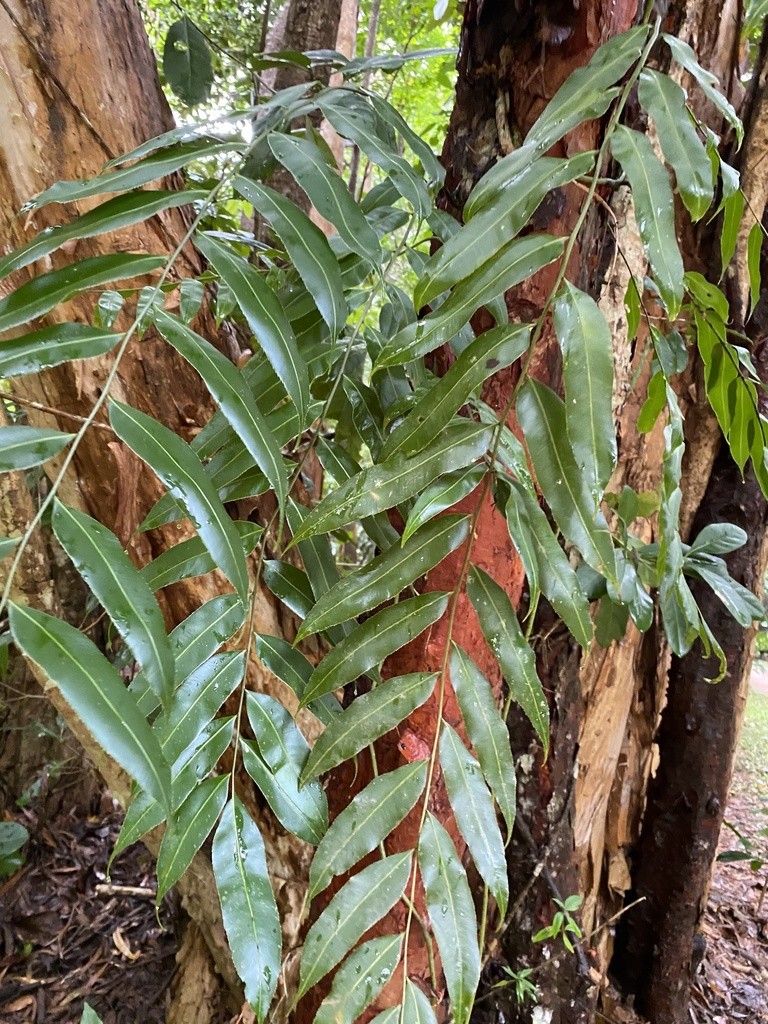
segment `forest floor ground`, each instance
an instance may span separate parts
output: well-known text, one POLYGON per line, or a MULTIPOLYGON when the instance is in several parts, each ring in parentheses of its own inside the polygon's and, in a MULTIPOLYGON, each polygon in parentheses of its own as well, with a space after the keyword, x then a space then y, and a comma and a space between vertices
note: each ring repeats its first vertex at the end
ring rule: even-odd
MULTIPOLYGON (((30 806, 16 815, 32 834, 25 867, 0 884, 0 1024, 78 1024, 85 1000, 89 1002, 107 1024, 165 1024, 170 1003, 181 914, 172 900, 165 900, 157 915, 154 908, 154 864, 140 843, 118 858, 107 877, 107 858, 119 830, 121 816, 102 800, 102 812, 85 819, 72 815, 49 820, 30 806)), ((768 665, 755 671, 727 816, 730 827, 723 830, 719 850, 747 853, 750 859, 717 864, 702 930, 708 946, 696 975, 691 1012, 691 1024, 768 1024, 768 895, 761 905, 761 894, 768 875, 768 665)))

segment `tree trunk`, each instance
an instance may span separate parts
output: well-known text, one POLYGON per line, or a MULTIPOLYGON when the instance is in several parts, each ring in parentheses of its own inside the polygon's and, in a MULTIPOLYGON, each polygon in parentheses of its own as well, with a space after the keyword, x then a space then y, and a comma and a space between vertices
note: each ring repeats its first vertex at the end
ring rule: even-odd
MULTIPOLYGON (((62 220, 60 208, 52 205, 21 219, 16 214, 30 197, 57 180, 95 176, 106 161, 173 126, 172 115, 159 85, 155 62, 134 0, 112 0, 107 4, 90 0, 74 5, 61 0, 40 0, 33 5, 18 0, 0 0, 0 236, 7 251, 23 243, 43 228, 62 220)), ((81 508, 114 530, 137 564, 143 564, 193 533, 181 522, 149 534, 136 532, 139 522, 164 491, 154 475, 105 429, 93 428, 86 436, 58 495, 66 504, 81 508)), ((214 407, 197 373, 161 338, 150 335, 128 347, 110 394, 150 414, 187 440, 208 419, 214 407)), ((30 422, 72 430, 73 417, 87 416, 100 394, 112 359, 108 356, 85 363, 70 364, 14 381, 13 392, 27 406, 30 422)), ((286 949, 297 945, 310 848, 285 836, 250 788, 243 794, 259 821, 275 872, 286 949)), ((213 959, 238 999, 241 990, 230 963, 210 870, 199 861, 200 872, 181 884, 190 911, 213 948, 213 959)), ((188 210, 172 210, 121 234, 119 248, 136 252, 171 253, 189 228, 188 210)), ((158 595, 169 627, 184 619, 195 607, 229 587, 217 573, 180 583, 158 595)), ((263 588, 256 606, 255 629, 281 636, 285 628, 294 629, 270 594, 263 588)), ((249 685, 278 693, 289 704, 287 687, 271 676, 254 656, 249 666, 249 685)), ((226 332, 216 332, 211 315, 205 310, 196 328, 231 356, 240 351, 226 332)), ((83 297, 57 309, 50 319, 88 321, 92 303, 83 297)), ((78 241, 75 259, 115 250, 114 237, 78 241)), ((198 274, 203 263, 189 244, 180 257, 179 274, 198 274)), ((1 294, 16 288, 41 268, 31 267, 0 282, 1 294)), ((98 749, 83 731, 78 735, 98 764, 98 749)), ((54 267, 72 261, 72 251, 50 257, 54 267)), ((108 785, 117 785, 112 763, 105 764, 108 785)), ((125 801, 129 790, 117 788, 114 795, 125 801)), ((79 213, 96 203, 79 203, 79 213)))
MULTIPOLYGON (((671 655, 657 626, 641 636, 631 624, 623 640, 581 655, 561 624, 547 607, 539 614, 534 635, 540 675, 551 701, 552 749, 545 765, 527 721, 513 709, 509 727, 519 768, 518 823, 509 851, 512 906, 487 968, 486 981, 498 981, 497 957, 516 969, 535 966, 541 994, 534 1018, 562 1024, 592 1020, 601 995, 605 994, 613 939, 610 926, 632 884, 630 857, 639 829, 654 760, 654 741, 664 700, 671 655), (570 956, 550 943, 533 945, 532 935, 553 919, 553 899, 581 893, 586 946, 570 956)), ((492 164, 519 144, 551 96, 574 68, 584 65, 600 43, 631 26, 641 13, 635 0, 606 5, 593 0, 556 6, 534 2, 510 6, 486 0, 465 5, 455 109, 443 153, 447 174, 442 206, 458 216, 472 186, 492 164)), ((649 376, 641 345, 628 344, 623 299, 630 270, 642 281, 646 267, 625 188, 600 193, 612 212, 597 203, 589 214, 567 271, 569 279, 598 298, 613 330, 616 377, 614 408, 621 446, 618 467, 608 489, 615 492, 627 483, 640 492, 658 487, 663 447, 662 425, 641 436, 634 426, 649 376), (619 245, 628 264, 614 258, 619 245)), ((705 493, 721 436, 704 397, 695 363, 679 379, 680 400, 685 413, 687 446, 682 521, 683 536, 718 518, 705 493)), ((730 1, 710 5, 670 4, 664 28, 680 34, 727 86, 733 85, 738 19, 730 1)), ((517 608, 523 600, 523 571, 503 520, 488 506, 482 510, 472 559, 503 585, 517 608)), ((436 724, 435 700, 411 717, 397 738, 376 751, 384 771, 431 748, 436 724)), ((534 216, 533 228, 564 236, 573 228, 585 196, 575 184, 552 194, 534 216)), ((446 625, 441 621, 385 666, 386 675, 439 669, 446 625)), ((468 601, 462 596, 453 638, 471 655, 500 691, 502 682, 468 601)), ((506 296, 510 319, 530 321, 540 314, 557 270, 550 267, 506 296)), ((557 389, 560 379, 560 351, 548 324, 529 372, 557 389)), ((744 687, 748 645, 743 630, 733 626, 726 641, 732 687, 744 687)), ((682 238, 686 267, 709 271, 713 237, 686 229, 682 238)), ((598 146, 605 124, 593 121, 578 128, 552 151, 559 156, 598 146)), ((519 372, 514 368, 496 375, 482 397, 498 411, 503 409, 519 372)), ((451 589, 463 557, 461 549, 430 574, 426 589, 451 589)), ((427 958, 418 938, 409 954, 409 974, 431 988, 427 958)), ((419 818, 413 812, 387 846, 391 851, 412 847, 419 818)), ((507 1021, 531 1021, 534 1009, 502 995, 498 1002, 507 1021)), ((737 721, 725 687, 716 692, 726 714, 721 735, 735 736, 737 721)), ((332 804, 348 801, 351 781, 341 771, 331 791, 332 804)), ((439 784, 431 795, 430 808, 444 820, 449 818, 447 799, 439 784)), ((702 900, 710 864, 690 880, 702 900)), ((667 936, 676 953, 693 937, 693 924, 686 923, 689 938, 667 936)), ((456 510, 473 511, 485 495, 475 493, 456 510)), ((457 717, 450 692, 443 712, 449 723, 457 717)), ((703 665, 691 670, 706 695, 703 665)), ((386 989, 376 1005, 380 1010, 396 997, 386 989)), ((401 926, 397 909, 383 931, 401 926)), ((722 781, 711 791, 723 806, 722 781)), ((712 478, 720 493, 731 484, 712 478)), ((654 540, 654 529, 648 524, 644 540, 654 540)), ((733 741, 723 754, 729 766, 733 741)), ((478 316, 477 330, 491 326, 478 316)), ((627 116, 638 119, 639 111, 631 106, 627 116)), ((763 523, 762 505, 752 510, 763 523)), ((719 822, 707 822, 715 836, 719 822)))

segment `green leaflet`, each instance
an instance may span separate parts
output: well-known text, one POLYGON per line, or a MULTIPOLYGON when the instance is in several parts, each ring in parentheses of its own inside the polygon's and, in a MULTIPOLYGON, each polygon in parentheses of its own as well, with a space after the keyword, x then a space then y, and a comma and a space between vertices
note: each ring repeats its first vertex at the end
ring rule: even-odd
POLYGON ((199 460, 186 443, 173 432, 146 414, 113 400, 110 403, 110 422, 117 435, 150 466, 171 493, 184 507, 216 564, 234 585, 243 603, 247 602, 248 580, 244 553, 238 533, 214 489, 199 460))
MULTIPOLYGON (((340 444, 328 441, 322 437, 317 438, 317 453, 325 471, 330 474, 339 486, 361 471, 361 467, 346 451, 340 444)), ((384 552, 401 539, 390 523, 385 513, 380 513, 374 516, 362 518, 361 523, 370 539, 384 552)))
MULTIPOLYGON (((152 315, 153 321, 162 335, 198 372, 242 443, 269 481, 277 496, 280 507, 284 505, 287 492, 286 476, 278 444, 253 400, 242 376, 234 365, 212 345, 177 318, 157 308, 152 315)), ((300 409, 303 396, 292 396, 300 409)))
POLYGON ((508 842, 511 837, 516 813, 516 776, 507 727, 497 708, 490 685, 471 658, 453 643, 450 661, 451 681, 457 697, 469 738, 476 752, 483 774, 506 822, 508 842))
POLYGON ((761 223, 757 222, 751 228, 748 236, 747 253, 747 261, 749 278, 750 296, 749 316, 751 317, 760 296, 761 284, 761 276, 760 265, 763 237, 763 229, 761 223))
POLYGON ((684 268, 677 241, 674 214, 674 199, 668 173, 657 157, 648 137, 623 125, 618 125, 611 140, 611 150, 630 182, 638 227, 649 262, 670 320, 674 320, 679 313, 683 297, 684 268))
POLYGON ((689 555, 703 553, 718 555, 728 553, 738 549, 746 544, 748 537, 747 533, 735 524, 727 523, 711 523, 703 528, 697 535, 690 548, 689 555))
POLYGON ((310 867, 309 888, 309 900, 327 887, 333 877, 344 874, 383 841, 407 815, 423 792, 427 776, 427 761, 414 761, 373 779, 334 820, 316 850, 310 867))
POLYGON ((404 545, 420 527, 441 512, 455 505, 480 485, 487 470, 487 466, 481 463, 443 475, 426 487, 416 499, 409 514, 402 536, 402 542, 404 545))
POLYGON ((400 960, 403 940, 403 935, 386 935, 366 941, 354 950, 335 974, 330 992, 321 1005, 314 1020, 314 1024, 353 1024, 381 991, 391 978, 400 960))
POLYGON ((514 362, 526 351, 530 340, 530 326, 517 324, 506 324, 481 334, 466 347, 442 378, 430 389, 388 438, 380 454, 380 459, 388 459, 396 454, 411 455, 429 445, 449 423, 473 392, 490 376, 514 362))
POLYGON ((667 75, 645 67, 640 76, 638 95, 641 104, 654 119, 664 157, 674 170, 678 188, 682 199, 694 222, 705 214, 713 200, 713 188, 711 164, 704 145, 697 132, 686 107, 686 97, 682 88, 667 75))
POLYGON ((280 973, 282 940, 279 916, 268 872, 264 844, 258 828, 239 799, 234 795, 225 808, 213 840, 212 863, 222 910, 223 923, 236 969, 245 986, 245 997, 261 1023, 266 1017, 280 973))
POLYGON ((322 660, 313 673, 302 700, 302 705, 349 682, 380 664, 389 655, 407 644, 440 618, 447 609, 449 594, 429 592, 400 602, 383 609, 358 626, 322 660))
POLYGON ((422 990, 408 977, 405 982, 405 996, 402 1006, 402 1024, 437 1024, 436 1015, 427 997, 422 990))
POLYGON ((302 783, 319 776, 344 761, 352 757, 369 744, 395 727, 428 699, 433 691, 438 675, 421 672, 395 677, 381 683, 373 690, 356 698, 344 711, 334 719, 316 741, 301 775, 302 783))
POLYGON ((195 244, 233 293, 257 341, 299 412, 303 423, 309 399, 309 385, 306 367, 299 353, 293 331, 277 297, 258 271, 245 260, 207 234, 197 234, 195 244))
POLYGON ((93 237, 144 221, 164 210, 177 207, 206 199, 208 194, 205 190, 173 191, 151 190, 130 193, 115 197, 68 223, 43 231, 28 243, 0 260, 0 278, 24 267, 54 252, 69 240, 93 237))
POLYGON ((744 130, 740 119, 730 103, 721 91, 719 83, 715 75, 701 67, 697 60, 694 52, 688 44, 666 33, 662 35, 670 49, 673 59, 694 77, 707 98, 735 130, 739 147, 743 140, 744 130))
POLYGON ((164 257, 129 254, 124 253, 92 257, 33 278, 0 300, 0 333, 11 329, 43 316, 61 303, 88 288, 94 288, 119 279, 139 277, 149 274, 163 265, 164 257))
POLYGON ((172 24, 166 34, 163 52, 163 72, 169 86, 180 100, 188 107, 195 106, 203 102, 208 98, 214 77, 211 53, 204 35, 188 17, 184 16, 172 24))
POLYGON ((75 435, 67 434, 48 428, 41 428, 22 425, 0 427, 0 472, 27 469, 43 463, 59 454, 75 435))
POLYGON ((298 999, 321 980, 346 954, 370 927, 383 917, 402 896, 411 871, 413 853, 409 851, 384 858, 363 869, 344 885, 308 932, 303 948, 298 999))
POLYGON ((138 789, 132 801, 125 814, 119 835, 110 855, 109 867, 121 852, 138 841, 151 830, 166 821, 167 813, 163 807, 142 790, 138 789))
POLYGON ((750 627, 753 621, 760 621, 764 615, 764 610, 760 601, 745 587, 731 577, 726 564, 722 559, 699 550, 695 553, 689 552, 685 557, 684 568, 687 575, 697 577, 709 585, 734 619, 744 628, 750 627))
POLYGON ((313 607, 314 599, 310 584, 305 572, 289 563, 276 560, 264 560, 262 567, 262 573, 265 585, 292 611, 300 618, 304 618, 313 607))
POLYGON ((723 216, 723 221, 720 239, 720 246, 722 274, 724 274, 733 257, 738 239, 739 230, 745 209, 745 198, 741 189, 737 189, 731 196, 724 200, 722 204, 723 216))
POLYGON ((90 589, 109 616, 117 630, 141 666, 147 683, 167 707, 175 682, 175 662, 161 611, 148 585, 128 557, 114 533, 87 515, 64 505, 55 498, 52 519, 52 525, 57 538, 90 589))
POLYGON ((376 392, 371 388, 345 374, 342 381, 343 389, 351 408, 353 424, 369 449, 374 460, 378 461, 380 457, 379 453, 384 443, 385 437, 383 430, 384 415, 376 392))
POLYGON ((82 1012, 79 1024, 102 1024, 101 1018, 96 1013, 88 1003, 84 1003, 82 1012))
POLYGON ((332 339, 338 337, 347 319, 347 306, 344 294, 344 286, 338 262, 323 232, 292 202, 271 189, 241 176, 237 176, 233 183, 238 192, 263 216, 268 220, 273 230, 283 243, 290 258, 330 330, 332 339))
POLYGON ((177 679, 183 680, 200 664, 209 657, 244 624, 244 609, 234 594, 225 594, 212 599, 196 609, 172 631, 170 638, 173 646, 176 663, 177 679))
POLYGON ((319 843, 328 827, 328 812, 325 794, 318 782, 312 782, 302 788, 299 784, 298 769, 292 764, 284 764, 273 772, 260 756, 257 745, 241 739, 241 749, 246 770, 258 787, 281 824, 289 831, 305 841, 315 846, 319 843))
POLYGON ((337 171, 329 165, 319 147, 307 137, 272 133, 268 138, 269 145, 278 161, 287 168, 320 214, 336 227, 340 236, 352 251, 356 252, 364 259, 377 266, 381 258, 381 248, 376 234, 350 193, 348 187, 337 171))
POLYGON ((464 209, 465 220, 471 219, 494 198, 500 189, 517 176, 524 167, 549 149, 575 127, 581 123, 601 116, 618 93, 618 89, 613 88, 639 58, 649 30, 647 25, 639 25, 609 40, 598 48, 587 66, 573 71, 548 104, 528 134, 524 145, 494 165, 473 190, 464 209))
POLYGON ((33 609, 13 604, 10 608, 10 627, 15 642, 26 655, 36 662, 58 687, 66 700, 102 748, 135 779, 166 810, 170 809, 171 799, 169 770, 157 741, 117 672, 88 638, 67 623, 33 609))
MULTIPOLYGON (((183 580, 196 577, 212 571, 216 568, 215 563, 199 536, 182 542, 167 550, 140 570, 140 574, 151 590, 156 591, 183 580)), ((245 554, 250 554, 263 532, 262 527, 249 521, 235 521, 235 526, 241 538, 245 554)))
POLYGON ((611 335, 604 317, 594 300, 565 281, 554 305, 553 323, 563 355, 566 429, 575 460, 598 503, 616 464, 616 443, 612 411, 613 379, 613 352, 611 335))
POLYGON ((20 537, 0 537, 0 560, 8 557, 10 553, 20 541, 20 537))
POLYGON ((278 701, 267 694, 249 692, 246 696, 247 715, 257 743, 259 755, 273 772, 285 766, 291 766, 298 771, 303 768, 309 754, 309 746, 289 712, 278 701))
MULTIPOLYGON (((257 655, 267 668, 271 672, 289 686, 301 701, 313 672, 313 666, 303 654, 293 648, 289 642, 280 637, 264 634, 255 634, 255 647, 257 655)), ((336 698, 331 694, 327 694, 308 704, 309 708, 327 727, 340 712, 341 706, 336 698)))
POLYGON ((199 735, 179 757, 172 767, 173 808, 177 808, 186 800, 202 779, 209 775, 232 742, 234 735, 235 717, 216 719, 205 726, 199 735))
MULTIPOLYGON (((380 121, 387 123, 391 126, 420 161, 426 175, 433 182, 442 184, 445 178, 445 170, 429 144, 423 139, 419 133, 413 130, 392 104, 375 93, 370 91, 367 97, 380 121)), ((453 53, 457 51, 422 51, 426 55, 434 55, 440 53, 453 53)), ((404 54, 400 56, 413 56, 404 54)))
POLYGON ((515 612, 505 591, 489 576, 476 566, 472 565, 467 576, 467 593, 478 616, 484 636, 500 665, 510 691, 531 722, 541 741, 546 759, 549 745, 549 710, 542 686, 536 671, 535 657, 521 629, 515 612))
POLYGON ((42 369, 77 359, 86 359, 101 355, 110 350, 119 340, 119 335, 110 331, 79 324, 67 323, 44 328, 0 344, 0 377, 20 376, 38 372, 42 369))
POLYGON ((449 515, 437 519, 427 525, 402 546, 395 545, 361 568, 345 577, 324 594, 309 611, 297 635, 297 641, 373 609, 401 593, 404 588, 426 573, 466 539, 469 521, 466 516, 449 515))
POLYGON ((592 638, 592 625, 589 612, 589 602, 580 588, 576 574, 550 526, 545 514, 534 497, 516 481, 508 481, 512 492, 505 509, 511 536, 522 558, 527 574, 550 602, 580 645, 587 649, 592 638))
POLYGON ((493 428, 467 421, 452 424, 437 441, 411 458, 396 456, 361 472, 324 498, 294 532, 294 542, 320 532, 329 532, 357 519, 376 514, 401 503, 418 492, 442 474, 467 465, 485 454, 493 428))
POLYGON ((217 713, 223 704, 243 678, 245 651, 231 651, 213 655, 190 673, 175 692, 168 712, 155 726, 164 756, 168 762, 173 763, 217 713))
POLYGON ((338 133, 358 145, 370 160, 388 174, 397 190, 411 205, 418 216, 423 218, 428 215, 432 205, 424 180, 397 151, 393 140, 387 140, 385 132, 381 130, 383 124, 374 111, 366 98, 355 92, 341 88, 325 90, 318 98, 318 104, 323 114, 338 133))
POLYGON ((423 320, 407 325, 385 346, 375 363, 374 373, 388 366, 397 366, 424 355, 448 341, 467 324, 477 309, 561 256, 565 241, 545 234, 533 234, 523 238, 512 241, 497 254, 496 258, 483 265, 478 272, 458 283, 444 303, 423 320))
MULTIPOLYGON (((84 181, 60 181, 41 193, 27 206, 31 209, 36 209, 53 202, 62 203, 74 202, 104 193, 123 192, 140 187, 152 181, 167 177, 193 161, 225 152, 240 152, 245 148, 241 138, 235 137, 225 142, 208 138, 197 139, 154 152, 128 167, 123 166, 84 181)), ((142 155, 138 150, 122 159, 134 158, 142 155)))
POLYGON ((477 923, 474 905, 464 869, 448 834, 432 813, 428 814, 418 842, 418 861, 424 885, 427 909, 443 965, 454 1021, 458 1024, 467 1024, 480 976, 480 953, 477 941, 477 923))
POLYGON ((170 819, 159 850, 157 861, 157 880, 158 884, 156 900, 158 905, 164 896, 182 876, 216 823, 226 803, 229 779, 227 775, 203 780, 196 786, 178 810, 170 819))
POLYGON ((499 191, 494 202, 470 220, 450 239, 432 255, 414 293, 414 305, 418 309, 426 305, 443 292, 468 278, 489 261, 523 229, 548 192, 590 172, 594 164, 594 153, 579 153, 570 159, 543 157, 525 164, 517 175, 499 191))
POLYGON ((547 386, 529 379, 524 384, 519 395, 516 408, 518 418, 524 432, 539 486, 563 535, 578 547, 586 561, 596 570, 611 578, 615 577, 615 561, 611 537, 601 513, 596 510, 596 504, 583 473, 577 465, 569 446, 562 443, 567 435, 564 403, 547 386))
POLYGON ((445 720, 442 724, 439 747, 441 764, 450 801, 457 823, 479 872, 496 902, 502 919, 506 916, 509 892, 504 844, 496 820, 492 799, 480 772, 480 765, 465 747, 455 730, 445 720))

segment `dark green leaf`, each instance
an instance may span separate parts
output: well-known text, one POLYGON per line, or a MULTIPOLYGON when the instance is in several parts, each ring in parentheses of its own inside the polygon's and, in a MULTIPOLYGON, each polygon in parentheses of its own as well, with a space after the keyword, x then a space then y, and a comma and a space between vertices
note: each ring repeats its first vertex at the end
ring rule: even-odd
POLYGON ((270 223, 273 230, 283 243, 289 256, 328 327, 333 340, 339 335, 347 319, 347 307, 344 295, 344 286, 338 262, 323 232, 292 202, 271 189, 238 175, 234 180, 235 189, 270 223))
POLYGON ((692 544, 689 553, 693 554, 701 552, 714 555, 720 555, 734 551, 746 544, 748 537, 747 533, 739 527, 730 523, 711 523, 702 529, 698 534, 692 544))
POLYGON ((69 624, 39 611, 18 605, 10 605, 10 628, 16 644, 29 657, 36 662, 58 687, 66 700, 99 744, 119 764, 159 803, 168 810, 171 802, 169 769, 156 740, 119 675, 90 640, 69 624))
POLYGON ((425 574, 466 539, 468 528, 468 517, 452 515, 438 518, 426 526, 402 545, 394 546, 339 582, 320 598, 307 615, 297 635, 297 641, 373 609, 401 593, 406 586, 425 574))
POLYGON ((66 323, 47 327, 0 344, 0 377, 19 376, 38 372, 42 369, 77 359, 86 359, 104 354, 118 342, 119 336, 110 331, 79 324, 66 323))
POLYGON ((366 786, 334 820, 314 854, 310 868, 309 895, 310 900, 327 887, 333 877, 344 874, 383 841, 407 815, 423 792, 427 777, 427 761, 416 761, 401 766, 393 771, 376 777, 366 786))
POLYGON ((436 1015, 427 997, 422 990, 408 977, 405 981, 405 995, 402 1007, 402 1024, 437 1024, 436 1015))
POLYGON ((491 428, 468 421, 452 424, 435 443, 411 458, 397 456, 363 471, 327 496, 304 520, 298 530, 294 531, 294 540, 302 540, 312 534, 331 531, 357 519, 383 511, 400 503, 412 496, 442 474, 465 466, 485 454, 491 435, 491 428))
POLYGON ((299 999, 319 982, 346 954, 370 927, 383 917, 402 896, 411 871, 413 853, 409 851, 384 858, 365 868, 346 883, 336 895, 308 932, 303 949, 299 989, 297 995, 299 999))
POLYGON ((207 198, 208 193, 202 190, 176 191, 150 190, 129 193, 115 197, 66 224, 44 230, 28 243, 0 260, 0 278, 41 259, 60 248, 65 242, 75 239, 90 238, 147 220, 163 210, 190 204, 207 198))
POLYGON ((401 195, 409 202, 420 217, 426 217, 431 207, 429 196, 423 179, 382 135, 379 120, 364 96, 344 88, 327 89, 320 97, 318 103, 325 117, 340 135, 358 145, 370 160, 386 172, 401 195))
POLYGON ((629 617, 629 609, 627 605, 614 602, 606 594, 599 599, 598 611, 595 621, 595 636, 598 644, 604 648, 608 648, 613 641, 620 640, 624 637, 629 617))
POLYGON ((761 223, 755 223, 750 230, 748 237, 747 250, 747 257, 750 292, 750 303, 749 316, 751 316, 760 297, 761 279, 760 265, 763 237, 763 229, 761 223))
POLYGON ((676 237, 673 195, 668 172, 659 160, 648 137, 623 125, 618 125, 611 140, 612 155, 620 164, 630 182, 638 227, 649 263, 671 321, 678 315, 682 301, 684 268, 676 237))
POLYGON ((530 338, 530 326, 517 324, 508 324, 483 333, 467 346, 446 373, 427 393, 389 437, 381 453, 381 459, 388 459, 397 454, 411 455, 429 445, 449 423, 474 391, 489 377, 518 359, 527 349, 530 338))
POLYGON ((92 257, 57 270, 36 276, 0 300, 0 333, 43 316, 58 305, 83 291, 118 279, 142 277, 163 266, 164 257, 122 253, 92 257))
POLYGON ((390 654, 404 646, 441 617, 447 608, 449 594, 431 592, 398 602, 385 608, 358 626, 322 660, 313 673, 302 702, 304 704, 347 683, 378 665, 390 654))
POLYGON ((652 430, 666 404, 666 390, 667 386, 664 373, 660 370, 654 374, 649 382, 646 400, 641 408, 637 421, 637 429, 639 433, 647 433, 652 430))
POLYGON ((126 554, 116 536, 104 526, 83 513, 64 505, 55 498, 52 520, 53 529, 60 543, 141 666, 148 684, 167 707, 175 684, 175 665, 171 645, 166 632, 162 613, 149 587, 126 554))
POLYGON ((403 940, 403 935, 386 935, 369 940, 356 948, 335 974, 330 992, 321 1005, 314 1020, 314 1024, 353 1024, 381 991, 391 978, 399 962, 403 940))
POLYGON ((309 399, 309 385, 306 367, 298 350, 293 331, 277 297, 256 269, 245 260, 208 235, 199 234, 194 241, 197 247, 232 291, 257 341, 299 412, 303 421, 309 399))
POLYGON ((501 917, 505 918, 509 895, 509 888, 503 840, 497 824, 492 799, 480 772, 480 765, 470 754, 453 728, 445 720, 442 724, 439 746, 440 760, 451 805, 459 828, 466 842, 479 873, 497 903, 501 917))
POLYGON ((242 544, 236 528, 224 508, 199 460, 186 443, 172 431, 144 413, 113 400, 110 404, 110 422, 117 435, 148 463, 177 501, 183 505, 216 564, 232 582, 243 602, 247 600, 248 578, 242 544))
POLYGON ((604 316, 592 298, 565 281, 554 305, 553 323, 563 355, 563 374, 565 393, 565 415, 567 434, 577 466, 585 477, 593 495, 599 501, 616 464, 616 445, 612 409, 613 383, 613 349, 611 335, 604 316))
MULTIPOLYGON (((196 577, 212 571, 216 568, 214 560, 199 537, 195 537, 174 546, 143 567, 140 574, 153 592, 183 580, 196 577)), ((235 521, 235 526, 242 540, 244 552, 249 555, 263 532, 262 527, 248 521, 235 521)))
POLYGON ((739 231, 745 208, 745 200, 743 192, 739 189, 722 203, 723 221, 720 238, 720 247, 722 274, 724 274, 733 257, 738 239, 739 231))
POLYGON ((178 808, 199 784, 201 780, 210 774, 232 742, 234 735, 235 717, 216 719, 209 723, 178 758, 172 768, 173 807, 178 808))
POLYGON ((314 599, 312 590, 305 572, 289 563, 275 560, 264 560, 262 568, 263 578, 266 585, 284 604, 300 618, 304 618, 313 607, 314 599))
MULTIPOLYGON (((314 667, 303 654, 293 648, 287 641, 282 638, 265 634, 255 634, 256 653, 268 670, 288 685, 301 700, 311 677, 314 667)), ((341 706, 333 694, 327 694, 308 704, 309 708, 327 727, 340 712, 341 706)))
POLYGON ((395 727, 428 699, 435 686, 437 674, 414 673, 388 679, 367 693, 357 697, 325 730, 316 741, 302 773, 302 782, 315 778, 353 756, 366 746, 395 727))
POLYGON ((226 803, 229 779, 227 775, 203 780, 190 794, 169 822, 158 853, 157 866, 158 889, 156 898, 159 903, 172 886, 181 878, 205 840, 213 829, 226 803))
POLYGON ((403 533, 402 541, 404 545, 421 526, 446 509, 451 508, 473 491, 480 485, 487 471, 487 466, 481 463, 469 466, 465 469, 447 473, 428 485, 416 499, 409 514, 403 533))
POLYGON ((511 534, 528 573, 530 561, 536 584, 563 620, 581 647, 588 647, 592 637, 592 626, 589 613, 589 604, 579 585, 576 574, 550 526, 545 514, 534 497, 523 487, 515 481, 510 481, 512 493, 505 509, 511 534))
POLYGON ((268 142, 276 157, 291 173, 319 213, 337 228, 340 236, 351 250, 377 266, 381 258, 381 250, 377 236, 351 194, 346 184, 336 170, 330 167, 319 147, 308 138, 274 133, 269 136, 268 142))
POLYGON ((307 842, 316 846, 322 838, 328 826, 328 813, 325 793, 317 781, 300 787, 298 772, 293 764, 285 764, 272 772, 259 754, 256 744, 241 740, 243 763, 248 773, 261 791, 275 815, 287 830, 307 842))
POLYGON ((168 29, 163 50, 163 72, 168 84, 178 98, 187 106, 195 106, 208 99, 214 78, 211 53, 205 37, 191 20, 185 16, 172 24, 168 29))
POLYGON ((739 147, 743 139, 744 130, 741 121, 731 104, 723 94, 718 81, 715 75, 701 67, 697 60, 694 52, 688 44, 677 38, 665 33, 663 37, 671 51, 673 59, 694 77, 707 98, 735 130, 739 147))
POLYGON ((549 710, 542 686, 536 671, 535 657, 521 629, 515 612, 505 591, 489 576, 473 564, 470 568, 467 578, 467 593, 478 616, 483 633, 500 666, 512 694, 531 722, 543 745, 545 757, 549 747, 549 710))
POLYGON ((281 932, 279 916, 268 873, 264 844, 259 830, 241 802, 234 796, 225 809, 213 840, 212 860, 225 930, 236 969, 245 986, 245 996, 260 1022, 264 1021, 274 994, 281 967, 281 932))
POLYGON ((174 316, 159 309, 153 312, 153 321, 162 335, 200 374, 225 416, 243 444, 271 484, 276 493, 280 506, 284 504, 287 493, 287 482, 278 444, 253 400, 242 376, 231 362, 211 344, 174 316))
POLYGON ((226 700, 243 679, 245 653, 231 651, 214 655, 193 670, 175 692, 169 711, 157 724, 156 729, 159 733, 163 755, 172 764, 214 717, 226 700))
POLYGON ((467 1024, 480 976, 480 953, 477 941, 477 923, 474 905, 464 869, 448 834, 433 814, 429 812, 419 839, 418 860, 424 884, 427 910, 440 953, 451 1003, 453 1019, 457 1024, 467 1024))
POLYGON ((469 738, 475 750, 483 772, 507 825, 507 836, 511 838, 516 812, 516 776, 507 727, 497 708, 490 685, 471 658, 453 643, 450 664, 451 681, 457 697, 469 738))
POLYGON ((564 536, 578 546, 587 562, 598 571, 609 576, 615 575, 613 546, 609 532, 582 471, 578 467, 569 446, 562 442, 567 435, 564 403, 545 385, 529 379, 521 389, 516 409, 534 466, 538 483, 557 523, 564 536))
POLYGON ((22 425, 0 427, 0 472, 27 469, 43 463, 59 454, 74 436, 48 428, 41 428, 22 425))
POLYGON ((257 743, 260 756, 273 772, 285 766, 291 766, 298 771, 303 768, 309 754, 309 746, 290 713, 274 698, 267 694, 249 692, 246 696, 247 715, 257 743))
POLYGON ((708 155, 686 108, 686 98, 682 88, 667 75, 645 67, 641 74, 638 90, 639 101, 653 118, 658 134, 664 157, 674 170, 680 195, 694 222, 699 220, 709 208, 713 198, 712 172, 708 155))

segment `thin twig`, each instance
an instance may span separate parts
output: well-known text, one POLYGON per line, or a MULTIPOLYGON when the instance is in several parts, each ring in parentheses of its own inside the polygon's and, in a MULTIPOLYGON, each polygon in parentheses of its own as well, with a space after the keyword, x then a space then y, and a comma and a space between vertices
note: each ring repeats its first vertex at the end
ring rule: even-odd
MULTIPOLYGON (((87 418, 74 414, 65 412, 63 410, 12 394, 12 395, 2 395, 2 400, 9 404, 17 404, 43 412, 54 415, 58 418, 62 418, 69 419, 82 424, 87 422, 87 418)), ((115 434, 111 426, 97 421, 92 421, 89 425, 95 428, 104 430, 112 434, 115 434)))

